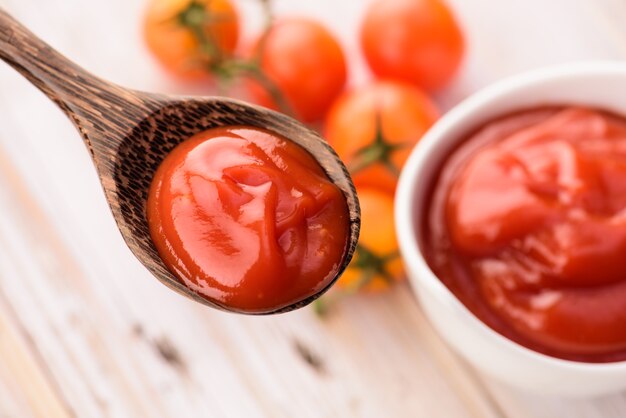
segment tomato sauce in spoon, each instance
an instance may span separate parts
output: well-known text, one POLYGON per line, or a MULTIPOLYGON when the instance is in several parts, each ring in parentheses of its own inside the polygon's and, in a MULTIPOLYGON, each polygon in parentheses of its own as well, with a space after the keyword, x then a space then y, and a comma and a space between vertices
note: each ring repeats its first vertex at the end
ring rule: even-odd
POLYGON ((335 277, 345 254, 349 231, 349 219, 346 201, 340 189, 334 185, 314 158, 302 148, 286 138, 262 129, 243 126, 213 128, 196 135, 176 147, 161 164, 154 177, 147 202, 147 213, 152 239, 164 263, 183 283, 204 297, 228 308, 250 313, 270 312, 303 300, 328 286, 335 277))

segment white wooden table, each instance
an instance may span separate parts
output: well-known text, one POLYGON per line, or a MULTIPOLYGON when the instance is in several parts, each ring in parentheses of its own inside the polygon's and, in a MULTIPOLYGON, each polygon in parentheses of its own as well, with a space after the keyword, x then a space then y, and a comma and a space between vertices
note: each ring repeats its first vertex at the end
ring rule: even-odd
MULTIPOLYGON (((110 215, 88 155, 75 130, 56 107, 4 63, 0 67, 0 417, 359 417, 501 417, 520 418, 549 417, 626 417, 626 393, 590 401, 549 399, 521 393, 485 379, 449 351, 429 326, 409 289, 401 285, 387 295, 355 297, 342 303, 326 320, 319 320, 310 309, 275 317, 246 317, 220 313, 189 302, 153 280, 125 247, 110 215)), ((445 109, 489 82, 520 71, 556 63, 585 59, 626 59, 626 0, 450 0, 466 29, 469 42, 468 58, 456 83, 437 99, 445 109)), ((138 27, 144 0, 0 0, 6 9, 58 49, 93 72, 120 84, 146 90, 181 92, 189 88, 175 84, 160 72, 143 47, 138 27)), ((356 46, 356 29, 366 0, 277 0, 279 13, 298 12, 320 17, 339 34, 356 65, 352 69, 355 83, 368 78, 356 46)), ((248 33, 260 25, 254 0, 239 0, 248 33)))

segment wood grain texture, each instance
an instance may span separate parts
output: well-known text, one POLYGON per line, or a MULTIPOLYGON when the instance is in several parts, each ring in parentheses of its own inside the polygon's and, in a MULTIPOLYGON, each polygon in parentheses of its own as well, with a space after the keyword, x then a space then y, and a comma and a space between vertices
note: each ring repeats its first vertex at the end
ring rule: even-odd
POLYGON ((251 312, 235 309, 208 298, 187 287, 166 268, 159 256, 151 239, 146 216, 146 201, 154 173, 162 161, 176 145, 196 134, 210 128, 237 125, 254 126, 275 132, 291 140, 309 152, 318 162, 332 182, 342 191, 348 207, 350 232, 340 266, 335 277, 321 291, 289 305, 253 314, 271 314, 288 312, 306 306, 327 291, 338 278, 350 261, 357 245, 360 225, 360 212, 356 191, 346 168, 329 144, 315 132, 293 119, 268 109, 223 97, 183 97, 144 93, 119 87, 87 72, 58 53, 0 8, 0 58, 17 70, 61 108, 79 130, 92 157, 114 217, 129 248, 157 279, 171 289, 197 302, 222 310, 243 313, 251 312))
MULTIPOLYGON (((73 415, 60 395, 57 389, 49 379, 47 366, 41 363, 39 357, 33 351, 28 340, 19 328, 21 325, 19 321, 9 310, 5 300, 0 299, 0 357, 2 361, 0 365, 0 381, 4 384, 11 382, 0 389, 9 398, 4 401, 0 401, 0 405, 5 405, 9 402, 20 404, 18 409, 28 411, 30 416, 44 416, 52 418, 69 418, 73 415)), ((1 416, 10 415, 19 416, 14 412, 0 410, 1 416)))
POLYGON ((149 235, 145 213, 147 194, 154 172, 164 158, 176 145, 197 133, 213 127, 240 125, 253 126, 270 130, 292 140, 314 156, 333 183, 339 187, 345 196, 349 212, 350 234, 338 275, 320 292, 287 307, 263 313, 264 314, 289 312, 309 304, 332 286, 352 258, 358 239, 360 224, 360 212, 356 192, 346 168, 334 151, 318 134, 292 119, 281 114, 235 100, 223 98, 173 98, 160 97, 157 101, 159 108, 141 121, 111 152, 110 141, 91 140, 100 175, 114 215, 129 247, 148 269, 165 284, 177 291, 202 303, 222 309, 233 311, 233 309, 208 301, 180 284, 165 268, 157 254, 149 235))
MULTIPOLYGON (((548 399, 511 389, 478 374, 451 353, 427 323, 408 288, 401 286, 387 295, 354 297, 341 303, 324 322, 317 319, 308 308, 276 317, 243 317, 210 310, 179 297, 158 284, 129 253, 111 217, 89 157, 74 130, 54 105, 6 66, 0 65, 0 294, 0 315, 18 335, 17 349, 41 370, 39 375, 64 409, 78 417, 287 417, 580 418, 623 418, 626 414, 626 395, 620 394, 595 400, 548 399)), ((444 110, 481 87, 510 74, 542 66, 583 59, 626 59, 625 0, 449 0, 463 21, 470 49, 464 68, 451 86, 437 96, 444 110)), ((207 87, 177 84, 160 71, 145 50, 137 29, 145 2, 141 0, 86 2, 82 0, 0 0, 7 9, 51 44, 89 70, 119 84, 154 91, 192 93, 207 87)), ((275 0, 279 13, 308 14, 321 19, 339 35, 355 65, 350 68, 357 84, 369 76, 357 49, 358 21, 366 2, 275 0)), ((37 416, 25 400, 29 389, 17 384, 11 372, 0 372, 0 417, 20 418, 37 416)), ((246 34, 261 26, 254 0, 240 0, 246 34)), ((0 358, 0 370, 11 370, 0 358)))

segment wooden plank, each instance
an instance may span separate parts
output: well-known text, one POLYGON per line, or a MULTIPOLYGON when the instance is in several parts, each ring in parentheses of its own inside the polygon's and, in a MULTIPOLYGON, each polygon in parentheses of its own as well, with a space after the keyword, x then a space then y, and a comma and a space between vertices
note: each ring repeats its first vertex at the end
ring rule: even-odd
MULTIPOLYGON (((219 324, 208 318, 204 308, 191 305, 193 310, 175 322, 197 318, 219 344, 196 345, 187 333, 183 339, 177 338, 177 324, 153 342, 166 362, 175 372, 171 390, 179 392, 177 396, 193 398, 192 387, 211 399, 224 412, 242 410, 241 401, 211 394, 211 390, 228 383, 227 372, 211 377, 219 352, 207 357, 207 348, 227 354, 226 367, 238 374, 233 386, 240 388, 245 381, 244 395, 257 401, 256 410, 267 416, 292 416, 297 411, 306 410, 313 416, 350 416, 358 407, 365 417, 392 411, 397 416, 412 411, 446 412, 456 416, 492 416, 478 412, 489 408, 480 406, 480 396, 465 398, 470 404, 465 404, 442 377, 442 372, 420 345, 420 332, 406 332, 412 325, 401 323, 419 313, 406 289, 398 289, 397 300, 379 300, 357 305, 329 323, 320 323, 310 311, 277 318, 251 318, 220 314, 219 324), (327 371, 322 372, 303 359, 303 351, 320 353, 328 359, 327 371), (407 368, 389 367, 404 358, 407 368), (300 387, 291 388, 290 383, 296 377, 300 387), (379 387, 377 396, 370 395, 373 386, 379 387), (441 405, 442 395, 447 401, 441 405)), ((70 328, 61 319, 46 324, 46 328, 63 330, 54 337, 43 336, 44 330, 35 330, 34 341, 45 340, 46 344, 58 344, 71 353, 70 358, 55 356, 37 345, 54 364, 53 370, 65 388, 72 385, 71 376, 76 375, 84 384, 83 392, 72 389, 71 403, 77 410, 88 411, 94 402, 121 411, 142 411, 142 416, 152 416, 137 405, 138 399, 150 399, 150 395, 124 381, 124 373, 119 369, 117 351, 104 335, 93 336, 93 329, 98 329, 98 314, 104 309, 72 267, 56 266, 72 288, 47 289, 42 296, 33 288, 20 286, 19 292, 38 303, 27 307, 49 317, 58 316, 59 298, 68 304, 70 297, 88 300, 88 309, 77 299, 72 302, 74 314, 69 317, 70 328), (98 373, 105 376, 92 375, 87 368, 106 362, 98 373), (65 365, 63 371, 56 368, 58 363, 65 365), (58 300, 45 303, 42 298, 58 300)), ((31 228, 37 231, 37 245, 29 238, 27 248, 53 253, 48 257, 69 263, 61 242, 50 236, 40 214, 28 204, 28 196, 16 189, 17 179, 7 169, 11 163, 0 158, 1 177, 12 181, 0 188, 15 192, 0 201, 12 201, 21 215, 13 214, 13 221, 18 220, 17 230, 23 235, 31 228)), ((16 272, 23 282, 61 279, 52 275, 38 275, 31 279, 26 270, 16 272)), ((0 222, 0 236, 11 238, 12 248, 21 237, 0 222)), ((23 309, 27 303, 4 283, 12 303, 23 309)), ((135 333, 143 340, 155 325, 147 320, 135 333)), ((21 257, 1 238, 0 245, 11 259, 21 257)), ((141 377, 142 388, 164 378, 147 375, 141 377)), ((117 335, 114 324, 103 324, 110 335, 123 340, 123 336, 117 335)), ((132 356, 132 342, 126 341, 124 355, 132 356)), ((199 406, 193 400, 187 407, 197 412, 199 406)), ((37 324, 23 317, 27 326, 34 328, 37 324)), ((200 336, 203 331, 191 329, 193 335, 200 336)), ((143 361, 134 357, 132 366, 143 361)), ((5 270, 9 260, 0 263, 5 270)), ((425 321, 418 316, 414 320, 425 321)))
MULTIPOLYGON (((310 312, 276 318, 244 318, 209 312, 179 299, 153 281, 129 256, 111 222, 84 150, 69 126, 49 104, 16 77, 0 94, 6 119, 13 120, 13 126, 0 127, 0 139, 11 159, 2 166, 16 165, 18 172, 6 187, 14 191, 4 199, 4 212, 12 213, 10 222, 0 222, 8 254, 25 283, 8 283, 5 288, 46 359, 65 393, 72 393, 71 407, 88 414, 159 416, 192 415, 211 409, 219 416, 349 416, 354 415, 371 416, 391 410, 399 415, 417 411, 446 412, 453 416, 469 416, 463 401, 448 385, 442 373, 421 348, 416 357, 414 342, 420 343, 419 333, 408 333, 404 343, 394 344, 394 335, 411 326, 394 325, 395 332, 389 332, 386 317, 376 317, 366 304, 340 320, 341 330, 360 329, 357 340, 346 340, 345 335, 322 327, 310 312), (303 360, 302 350, 313 344, 337 348, 327 356, 334 365, 328 375, 321 375, 303 360), (380 337, 368 341, 369 327, 362 326, 362 311, 368 312, 380 337), (36 108, 44 126, 28 124, 30 117, 18 109, 36 108), (127 385, 135 391, 129 395, 119 386, 127 374, 134 376, 127 385), (27 318, 28 310, 54 319, 43 325, 40 318, 27 318), (385 348, 400 354, 392 360, 377 347, 381 339, 385 348), (394 367, 407 355, 411 368, 394 367), (140 414, 142 402, 154 402, 154 407, 140 414), (37 297, 35 303, 18 296, 31 292, 37 297), (107 329, 106 335, 93 332, 98 329, 107 329), (18 144, 8 138, 24 138, 18 144), (132 295, 143 295, 138 302, 132 295)), ((18 1, 12 5, 16 14, 30 6, 18 1)), ((38 25, 43 35, 53 24, 51 19, 38 25)), ((84 2, 63 5, 77 14, 84 2)), ((40 6, 51 14, 60 13, 43 2, 40 6)), ((99 18, 113 11, 100 5, 99 18)), ((23 18, 36 20, 26 11, 23 18)))
POLYGON ((511 418, 525 418, 529 417, 538 418, 570 417, 591 418, 621 418, 625 416, 626 410, 626 396, 619 394, 607 396, 596 399, 560 399, 522 393, 493 381, 487 381, 486 384, 507 414, 511 418))
MULTIPOLYGON (((623 395, 592 401, 564 401, 535 398, 480 378, 450 351, 431 329, 407 288, 401 286, 386 296, 359 296, 344 302, 323 322, 309 310, 272 318, 249 318, 208 311, 173 294, 151 278, 127 251, 110 217, 86 151, 70 125, 57 109, 6 67, 0 66, 0 261, 0 290, 7 302, 0 301, 0 326, 7 321, 17 339, 11 339, 10 347, 21 347, 19 361, 33 366, 28 375, 37 391, 46 391, 66 409, 81 417, 172 417, 176 416, 317 417, 441 416, 450 417, 616 417, 626 415, 623 395)), ((471 50, 463 72, 439 101, 446 108, 488 82, 525 69, 581 58, 622 58, 624 2, 620 0, 541 1, 449 0, 465 23, 471 50)), ((118 82, 147 90, 190 91, 191 87, 174 84, 151 62, 137 31, 144 0, 97 2, 74 0, 4 0, 7 8, 62 51, 92 71, 118 82)), ((320 18, 338 33, 356 65, 351 70, 357 83, 369 78, 356 43, 357 27, 365 2, 277 0, 280 13, 306 13, 320 18)), ((0 416, 23 417, 32 392, 14 385, 12 369, 0 357, 0 416)), ((259 22, 254 1, 240 0, 247 35, 259 22)))
POLYGON ((9 310, 6 305, 6 301, 0 298, 0 360, 0 382, 5 383, 0 400, 0 417, 7 417, 66 418, 73 416, 69 408, 58 392, 57 388, 47 375, 47 367, 39 361, 40 359, 37 354, 33 352, 32 347, 19 328, 19 320, 9 310))
MULTIPOLYGON (((2 290, 6 293, 8 301, 32 336, 35 349, 40 350, 56 378, 60 376, 59 383, 66 399, 70 401, 75 410, 98 416, 96 411, 108 408, 106 388, 101 382, 108 374, 117 390, 121 391, 132 399, 135 391, 125 382, 122 370, 113 371, 110 356, 96 331, 102 328, 93 323, 93 312, 84 306, 87 302, 77 298, 74 287, 81 284, 75 280, 81 275, 73 263, 63 251, 62 246, 53 236, 42 216, 35 208, 20 200, 29 198, 24 192, 17 192, 20 182, 5 156, 0 154, 0 170, 2 181, 2 202, 21 202, 12 208, 20 214, 12 213, 4 206, 3 213, 12 215, 10 224, 0 221, 0 246, 2 250, 2 290)), ((139 397, 127 409, 143 416, 150 416, 141 405, 147 402, 139 397)))

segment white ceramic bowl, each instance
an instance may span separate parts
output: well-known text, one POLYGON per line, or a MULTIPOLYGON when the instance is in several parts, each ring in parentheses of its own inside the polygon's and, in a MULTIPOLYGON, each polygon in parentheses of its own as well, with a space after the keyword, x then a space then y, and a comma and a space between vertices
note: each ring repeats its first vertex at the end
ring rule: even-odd
POLYGON ((626 63, 607 62, 572 64, 531 72, 496 83, 465 100, 441 118, 422 139, 413 151, 402 172, 395 201, 395 216, 400 247, 411 283, 426 314, 440 334, 453 348, 477 368, 501 381, 532 391, 549 395, 576 396, 594 396, 626 389, 626 361, 600 364, 573 362, 550 357, 528 349, 498 334, 473 315, 447 288, 433 273, 423 257, 415 231, 423 210, 427 192, 442 161, 456 144, 473 130, 497 116, 525 108, 554 104, 576 104, 607 109, 626 116, 626 63))

